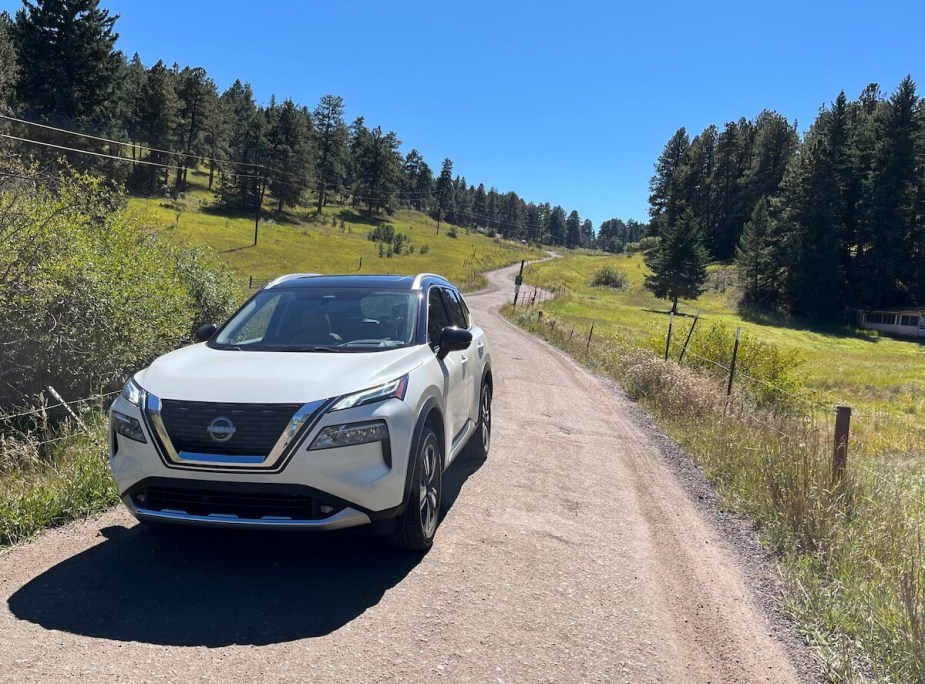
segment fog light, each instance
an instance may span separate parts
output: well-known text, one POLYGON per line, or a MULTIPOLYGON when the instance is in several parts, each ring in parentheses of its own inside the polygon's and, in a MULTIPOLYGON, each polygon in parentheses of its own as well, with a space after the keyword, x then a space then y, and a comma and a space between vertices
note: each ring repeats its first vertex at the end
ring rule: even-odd
POLYGON ((309 448, 311 450, 316 450, 350 446, 388 440, 389 434, 385 421, 376 421, 330 426, 324 428, 314 440, 309 448))
POLYGON ((333 512, 334 508, 328 505, 322 505, 318 508, 322 514, 329 514, 333 512))
POLYGON ((112 428, 116 433, 135 441, 143 443, 147 442, 140 424, 138 420, 132 417, 113 411, 111 417, 112 428))

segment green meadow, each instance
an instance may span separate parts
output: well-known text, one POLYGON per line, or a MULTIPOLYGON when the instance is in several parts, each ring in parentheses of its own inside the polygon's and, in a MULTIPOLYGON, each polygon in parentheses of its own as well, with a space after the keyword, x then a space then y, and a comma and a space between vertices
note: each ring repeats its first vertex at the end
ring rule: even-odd
MULTIPOLYGON (((738 326, 756 339, 796 353, 801 361, 799 371, 807 398, 826 404, 846 403, 861 409, 915 417, 925 414, 925 344, 915 340, 905 340, 843 325, 786 321, 739 311, 734 269, 723 266, 711 266, 707 290, 698 300, 682 302, 674 324, 673 337, 686 335, 695 314, 701 311, 696 334, 716 323, 733 330, 738 326)), ((656 298, 643 288, 643 278, 647 271, 641 254, 621 255, 596 255, 585 253, 568 253, 563 257, 530 266, 524 282, 546 288, 565 286, 565 296, 543 303, 543 308, 573 324, 588 327, 594 321, 596 330, 622 333, 641 342, 651 338, 664 338, 667 332, 669 303, 656 298), (604 265, 610 265, 626 273, 628 284, 623 291, 589 286, 593 273, 604 265)))
POLYGON ((337 205, 325 207, 319 217, 312 206, 279 212, 272 196, 267 198, 258 232, 258 244, 254 246, 254 216, 216 213, 212 208, 212 195, 205 186, 206 174, 191 171, 192 189, 179 200, 128 198, 129 207, 177 241, 210 246, 246 287, 251 281, 262 282, 290 272, 409 274, 428 271, 443 275, 465 290, 477 290, 486 284, 482 273, 525 259, 539 259, 541 251, 515 242, 497 239, 442 223, 438 234, 437 223, 431 217, 415 211, 401 210, 390 216, 367 218, 363 210, 337 205), (368 239, 368 232, 381 223, 391 223, 396 232, 408 235, 414 253, 389 256, 379 253, 379 244, 368 239))

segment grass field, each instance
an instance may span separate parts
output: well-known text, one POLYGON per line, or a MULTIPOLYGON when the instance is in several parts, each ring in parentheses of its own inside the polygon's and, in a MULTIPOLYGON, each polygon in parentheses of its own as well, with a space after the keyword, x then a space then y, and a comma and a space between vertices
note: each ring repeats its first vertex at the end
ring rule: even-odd
POLYGON ((451 226, 443 222, 438 235, 436 222, 427 215, 412 211, 400 211, 389 217, 369 219, 360 211, 338 206, 326 206, 320 218, 314 216, 314 207, 278 213, 271 197, 265 204, 267 218, 260 223, 257 247, 253 245, 254 215, 235 217, 213 213, 209 207, 213 196, 204 186, 205 174, 191 174, 192 188, 181 201, 129 198, 129 208, 148 218, 178 241, 211 246, 247 286, 251 276, 257 281, 264 281, 289 272, 350 273, 403 273, 434 272, 445 276, 465 290, 475 290, 485 285, 482 273, 525 259, 537 259, 542 253, 538 250, 510 241, 494 239, 456 227, 456 237, 451 236, 451 226), (367 239, 368 232, 378 224, 390 222, 397 232, 408 236, 415 251, 410 255, 379 257, 378 244, 367 239))
MULTIPOLYGON (((912 417, 925 417, 925 345, 915 340, 907 341, 838 325, 801 325, 740 314, 737 310, 738 293, 732 269, 711 266, 709 290, 696 301, 680 303, 679 312, 688 317, 701 310, 698 329, 704 330, 712 323, 719 323, 731 329, 740 326, 754 338, 797 353, 802 361, 800 369, 807 395, 825 404, 846 403, 858 408, 912 417)), ((639 340, 655 336, 664 337, 667 330, 669 304, 644 290, 643 281, 646 270, 641 255, 585 255, 577 254, 534 265, 526 273, 525 282, 549 288, 563 284, 567 290, 564 297, 544 304, 544 308, 571 321, 589 325, 593 320, 601 331, 619 331, 639 340), (629 283, 625 291, 589 287, 592 274, 603 265, 612 265, 626 273, 629 283)), ((675 321, 675 335, 686 334, 691 318, 683 317, 675 321)))

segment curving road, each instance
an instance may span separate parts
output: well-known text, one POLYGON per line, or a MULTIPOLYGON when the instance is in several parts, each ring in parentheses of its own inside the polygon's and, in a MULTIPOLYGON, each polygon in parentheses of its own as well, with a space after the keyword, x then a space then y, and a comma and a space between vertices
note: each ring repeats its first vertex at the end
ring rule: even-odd
POLYGON ((266 536, 194 532, 165 538, 139 528, 121 508, 57 529, 0 556, 0 682, 278 682, 309 681, 340 682, 794 682, 805 676, 805 654, 797 652, 777 621, 768 616, 749 576, 764 572, 728 541, 710 510, 689 493, 664 454, 665 444, 623 395, 557 351, 508 324, 494 310, 512 294, 513 268, 489 274, 490 289, 466 298, 477 320, 488 332, 493 346, 496 386, 493 449, 486 462, 459 461, 447 472, 445 515, 433 550, 422 558, 391 552, 369 538, 344 536, 266 536))

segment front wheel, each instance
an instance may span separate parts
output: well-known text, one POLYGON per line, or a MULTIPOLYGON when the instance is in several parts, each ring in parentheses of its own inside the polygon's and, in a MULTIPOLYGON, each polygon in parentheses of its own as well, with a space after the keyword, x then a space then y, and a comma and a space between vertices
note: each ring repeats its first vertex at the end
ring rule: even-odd
POLYGON ((436 433, 428 427, 424 427, 413 463, 408 466, 413 468, 411 492, 406 510, 399 518, 391 539, 392 544, 399 548, 416 551, 424 551, 431 548, 439 519, 442 491, 442 458, 440 445, 436 433))

